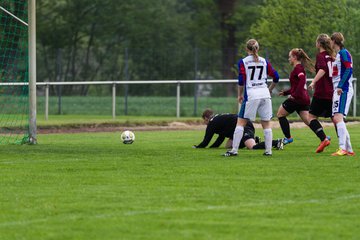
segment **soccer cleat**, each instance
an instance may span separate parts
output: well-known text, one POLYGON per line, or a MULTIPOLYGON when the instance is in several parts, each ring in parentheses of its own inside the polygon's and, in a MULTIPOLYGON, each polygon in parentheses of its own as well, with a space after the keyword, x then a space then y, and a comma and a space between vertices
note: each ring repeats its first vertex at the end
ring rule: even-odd
POLYGON ((292 137, 288 138, 283 138, 283 145, 286 145, 292 143, 294 141, 292 137))
POLYGON ((279 150, 283 150, 284 148, 284 140, 282 139, 277 139, 278 143, 277 141, 276 149, 279 150))
POLYGON ((237 156, 239 154, 236 152, 228 151, 222 155, 225 157, 237 156))
POLYGON ((347 156, 348 152, 340 148, 337 150, 337 151, 330 155, 335 156, 347 156))
POLYGON ((261 137, 257 136, 255 136, 255 143, 257 144, 261 142, 261 137))
POLYGON ((324 151, 325 147, 329 146, 330 145, 330 141, 328 137, 326 138, 324 138, 326 139, 322 141, 316 150, 316 153, 320 153, 324 151))
POLYGON ((347 155, 350 156, 355 156, 355 152, 348 152, 347 150, 347 155))
POLYGON ((269 156, 267 157, 272 156, 272 154, 267 152, 265 152, 264 151, 263 156, 269 156))

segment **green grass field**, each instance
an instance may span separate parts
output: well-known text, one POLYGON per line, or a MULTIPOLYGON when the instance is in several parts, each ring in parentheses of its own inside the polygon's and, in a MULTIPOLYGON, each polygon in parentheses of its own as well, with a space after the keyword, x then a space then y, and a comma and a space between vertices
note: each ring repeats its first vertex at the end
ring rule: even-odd
MULTIPOLYGON (((359 158, 360 130, 359 125, 348 126, 354 148, 358 155, 354 157, 333 157, 329 154, 336 150, 337 142, 333 128, 326 128, 327 133, 332 136, 333 142, 323 154, 314 154, 319 141, 309 129, 293 129, 295 141, 282 151, 274 151, 272 157, 262 157, 262 151, 241 150, 238 157, 226 158, 219 156, 225 149, 192 149, 192 145, 201 142, 203 131, 180 131, 136 132, 136 142, 131 145, 123 145, 119 139, 121 133, 94 133, 38 135, 38 145, 0 145, 0 176, 1 180, 0 197, 0 239, 165 239, 351 239, 357 239, 360 235, 360 164, 359 158)), ((274 137, 281 137, 280 129, 274 129, 274 137)), ((262 135, 262 131, 258 129, 258 135, 262 135)))

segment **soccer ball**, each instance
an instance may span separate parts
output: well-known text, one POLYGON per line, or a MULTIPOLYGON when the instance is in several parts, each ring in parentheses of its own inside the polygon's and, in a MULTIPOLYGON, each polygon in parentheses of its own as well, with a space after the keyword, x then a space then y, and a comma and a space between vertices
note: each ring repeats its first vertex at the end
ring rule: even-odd
POLYGON ((121 133, 121 139, 124 144, 131 144, 133 143, 135 139, 135 134, 131 131, 127 130, 121 133))

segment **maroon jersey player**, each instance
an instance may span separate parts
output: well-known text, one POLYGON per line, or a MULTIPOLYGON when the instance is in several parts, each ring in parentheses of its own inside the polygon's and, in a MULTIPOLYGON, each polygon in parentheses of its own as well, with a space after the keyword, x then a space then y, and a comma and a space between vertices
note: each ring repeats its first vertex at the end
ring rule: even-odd
POLYGON ((283 102, 280 106, 278 110, 277 116, 283 133, 285 137, 284 140, 284 144, 287 144, 293 142, 293 139, 290 132, 290 126, 288 121, 286 117, 295 111, 297 112, 305 124, 308 125, 310 98, 307 90, 306 79, 306 73, 305 68, 312 72, 316 71, 315 70, 311 60, 303 49, 299 48, 294 48, 289 53, 289 63, 294 67, 291 73, 289 78, 291 87, 287 90, 284 90, 279 93, 280 96, 288 96, 288 99, 283 102))
POLYGON ((326 135, 324 131, 322 126, 318 120, 318 117, 332 117, 332 98, 333 94, 332 73, 332 64, 335 55, 333 50, 331 46, 331 41, 330 37, 326 34, 320 34, 317 38, 316 42, 316 46, 319 51, 316 58, 316 62, 315 66, 316 70, 316 75, 313 80, 309 86, 309 89, 315 89, 310 107, 309 116, 309 125, 313 132, 317 135, 320 140, 320 144, 316 150, 316 154, 322 152, 324 148, 330 145, 330 139, 326 135))

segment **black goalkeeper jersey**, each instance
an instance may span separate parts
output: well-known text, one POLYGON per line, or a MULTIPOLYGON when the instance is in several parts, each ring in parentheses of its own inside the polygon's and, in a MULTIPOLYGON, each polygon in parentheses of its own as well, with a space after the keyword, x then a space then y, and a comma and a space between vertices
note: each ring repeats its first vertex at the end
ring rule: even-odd
MULTIPOLYGON (((226 138, 233 139, 233 135, 237 124, 238 114, 226 114, 217 114, 212 118, 210 119, 206 129, 206 132, 203 140, 200 144, 195 147, 200 148, 205 148, 210 142, 214 134, 218 134, 219 135, 215 142, 209 148, 216 148, 220 146, 226 138)), ((249 120, 244 129, 244 136, 240 145, 245 141, 250 138, 253 138, 255 130, 253 124, 249 120), (251 136, 248 138, 244 138, 246 136, 251 136)))

